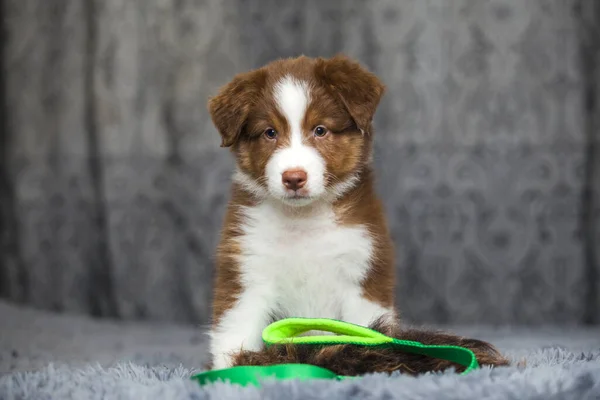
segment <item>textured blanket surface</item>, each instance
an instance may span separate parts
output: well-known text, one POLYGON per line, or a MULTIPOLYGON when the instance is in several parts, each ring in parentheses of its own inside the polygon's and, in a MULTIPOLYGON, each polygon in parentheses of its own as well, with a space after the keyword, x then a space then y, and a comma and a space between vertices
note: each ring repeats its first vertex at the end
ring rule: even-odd
POLYGON ((482 369, 461 377, 450 372, 442 374, 429 374, 418 377, 372 375, 356 380, 340 382, 322 381, 302 382, 292 381, 267 383, 260 389, 218 384, 202 388, 188 378, 206 361, 206 344, 205 327, 193 327, 99 320, 80 316, 51 314, 0 303, 0 399, 196 399, 211 398, 236 399, 240 398, 329 399, 600 399, 600 328, 562 327, 527 328, 523 327, 440 327, 451 331, 493 342, 514 361, 526 360, 526 365, 495 369, 482 369))

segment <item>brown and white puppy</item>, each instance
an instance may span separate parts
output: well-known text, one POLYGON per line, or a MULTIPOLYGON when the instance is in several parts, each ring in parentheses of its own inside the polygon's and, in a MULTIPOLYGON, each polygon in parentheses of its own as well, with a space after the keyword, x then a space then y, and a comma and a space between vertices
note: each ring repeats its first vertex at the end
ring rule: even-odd
POLYGON ((237 167, 233 181, 232 195, 218 248, 211 345, 214 369, 232 366, 234 354, 242 350, 254 351, 262 349, 261 332, 273 320, 289 317, 333 318, 367 326, 376 321, 394 321, 394 275, 392 246, 382 207, 375 193, 371 160, 373 136, 372 119, 385 88, 376 76, 348 58, 337 56, 329 59, 302 57, 275 61, 262 68, 238 75, 209 101, 209 109, 214 123, 222 137, 222 146, 229 147, 235 156, 237 167))

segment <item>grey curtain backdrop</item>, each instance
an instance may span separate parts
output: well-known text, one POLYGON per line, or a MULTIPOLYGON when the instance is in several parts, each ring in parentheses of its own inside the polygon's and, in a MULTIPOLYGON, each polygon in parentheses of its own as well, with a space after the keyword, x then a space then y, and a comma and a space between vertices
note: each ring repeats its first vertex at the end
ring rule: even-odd
POLYGON ((206 99, 235 74, 283 56, 329 56, 341 51, 360 60, 381 76, 389 88, 376 118, 376 164, 379 174, 378 188, 385 202, 398 251, 398 304, 406 320, 417 322, 565 324, 600 323, 600 216, 599 111, 600 75, 598 30, 600 2, 593 0, 351 0, 269 1, 231 0, 2 0, 3 26, 0 138, 0 296, 37 307, 106 317, 159 319, 199 323, 208 322, 213 270, 212 256, 228 196, 232 157, 219 146, 219 138, 206 113, 206 99))

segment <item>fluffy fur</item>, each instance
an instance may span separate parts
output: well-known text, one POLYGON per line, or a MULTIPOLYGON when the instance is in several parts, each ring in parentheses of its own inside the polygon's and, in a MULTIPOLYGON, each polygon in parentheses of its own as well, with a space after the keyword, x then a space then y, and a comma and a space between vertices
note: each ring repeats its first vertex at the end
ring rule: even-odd
MULTIPOLYGON (((328 59, 302 57, 275 61, 262 68, 238 75, 209 102, 210 114, 222 138, 222 146, 231 148, 237 166, 233 181, 232 194, 217 251, 216 276, 211 335, 211 351, 214 369, 245 363, 270 363, 289 360, 331 365, 339 369, 343 358, 354 357, 348 368, 357 372, 369 370, 390 370, 405 359, 379 351, 340 347, 317 350, 287 348, 262 352, 261 331, 273 320, 290 317, 334 318, 365 326, 375 323, 394 331, 397 322, 394 306, 394 269, 392 244, 381 204, 375 193, 371 159, 373 136, 372 120, 385 88, 378 78, 357 63, 343 56, 328 59), (303 178, 302 185, 290 185, 285 177, 299 172, 303 178), (372 360, 381 360, 378 367, 372 360)), ((419 361, 426 369, 433 366, 419 361)), ((451 338, 435 336, 437 341, 451 338)))
MULTIPOLYGON (((356 376, 371 373, 387 373, 398 372, 406 374, 415 375, 426 372, 441 371, 452 368, 459 372, 463 371, 464 367, 449 361, 403 352, 393 347, 374 347, 351 345, 331 345, 327 346, 301 345, 273 345, 259 352, 243 351, 237 354, 234 360, 234 365, 267 365, 289 363, 306 363, 329 369, 339 375, 350 376, 356 376)), ((377 321, 369 327, 375 330, 399 339, 415 341, 430 345, 440 344, 467 347, 474 351, 480 365, 504 366, 509 365, 509 361, 493 346, 485 342, 439 332, 416 330, 400 330, 398 326, 385 321, 377 321)))

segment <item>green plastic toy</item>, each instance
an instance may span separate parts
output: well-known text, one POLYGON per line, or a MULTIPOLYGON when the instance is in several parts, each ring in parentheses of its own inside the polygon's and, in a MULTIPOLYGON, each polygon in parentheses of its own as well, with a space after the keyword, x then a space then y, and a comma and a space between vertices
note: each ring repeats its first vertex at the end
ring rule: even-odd
MULTIPOLYGON (((366 327, 331 319, 288 318, 272 323, 263 330, 262 338, 267 346, 281 344, 308 344, 318 346, 344 344, 350 344, 362 346, 391 346, 396 347, 405 352, 422 355, 454 362, 467 368, 461 374, 465 374, 479 367, 475 354, 469 349, 463 347, 450 345, 426 345, 419 342, 402 340, 390 337, 366 327), (337 335, 298 336, 312 330, 334 333, 337 335)), ((244 386, 249 385, 259 386, 262 381, 270 379, 280 380, 291 379, 324 379, 341 380, 355 377, 340 376, 327 369, 307 364, 278 364, 267 366, 240 366, 219 370, 208 371, 193 376, 192 379, 203 385, 221 381, 244 386)))

